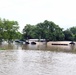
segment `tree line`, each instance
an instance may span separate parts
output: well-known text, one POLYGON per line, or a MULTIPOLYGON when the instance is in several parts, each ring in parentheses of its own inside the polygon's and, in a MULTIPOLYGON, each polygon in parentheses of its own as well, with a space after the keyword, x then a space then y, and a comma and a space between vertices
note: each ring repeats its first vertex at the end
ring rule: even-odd
POLYGON ((76 27, 72 27, 68 29, 64 30, 65 29, 58 27, 60 26, 51 21, 45 20, 44 22, 36 24, 37 25, 26 24, 24 28, 23 29, 23 35, 22 35, 24 39, 45 39, 47 41, 66 41, 64 40, 69 41, 76 41, 76 27))
POLYGON ((0 41, 5 40, 9 41, 7 42, 17 39, 23 40, 32 39, 45 39, 47 41, 66 41, 64 40, 69 41, 76 41, 76 27, 72 27, 65 30, 64 29, 59 27, 60 26, 51 21, 46 20, 43 22, 39 23, 35 25, 27 24, 24 26, 23 31, 21 34, 19 31, 19 25, 17 21, 12 21, 5 19, 1 19, 0 17, 0 41))

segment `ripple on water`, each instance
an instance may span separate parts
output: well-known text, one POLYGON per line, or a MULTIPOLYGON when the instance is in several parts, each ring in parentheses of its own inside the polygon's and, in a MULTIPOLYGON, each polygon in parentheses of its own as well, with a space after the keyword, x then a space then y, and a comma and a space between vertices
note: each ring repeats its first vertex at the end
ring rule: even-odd
POLYGON ((75 70, 76 66, 76 55, 71 53, 54 52, 48 51, 28 50, 7 50, 3 51, 0 51, 0 75, 68 75, 66 74, 71 75, 75 75, 76 73, 76 68, 75 70))

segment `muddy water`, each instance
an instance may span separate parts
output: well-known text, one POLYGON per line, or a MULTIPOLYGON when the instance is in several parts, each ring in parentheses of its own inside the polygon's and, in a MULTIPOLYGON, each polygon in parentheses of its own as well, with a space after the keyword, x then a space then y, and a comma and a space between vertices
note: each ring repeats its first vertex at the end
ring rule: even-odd
POLYGON ((5 45, 0 47, 4 47, 8 49, 4 50, 0 50, 0 75, 68 75, 66 74, 71 75, 76 75, 76 56, 75 51, 76 53, 75 49, 76 50, 75 46, 67 45, 69 46, 54 46, 50 45, 50 43, 47 44, 47 45, 40 43, 36 44, 38 45, 23 45, 19 44, 5 45))

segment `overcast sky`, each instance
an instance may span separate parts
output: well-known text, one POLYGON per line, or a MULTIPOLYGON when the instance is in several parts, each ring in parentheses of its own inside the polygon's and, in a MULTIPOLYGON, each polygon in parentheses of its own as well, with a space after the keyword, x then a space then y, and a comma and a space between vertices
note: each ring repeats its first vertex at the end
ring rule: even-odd
POLYGON ((20 31, 22 31, 23 27, 27 24, 35 25, 36 24, 44 21, 45 20, 52 21, 61 27, 65 29, 73 26, 76 26, 76 0, 0 0, 0 15, 1 19, 5 18, 6 19, 18 21, 20 27, 20 31))

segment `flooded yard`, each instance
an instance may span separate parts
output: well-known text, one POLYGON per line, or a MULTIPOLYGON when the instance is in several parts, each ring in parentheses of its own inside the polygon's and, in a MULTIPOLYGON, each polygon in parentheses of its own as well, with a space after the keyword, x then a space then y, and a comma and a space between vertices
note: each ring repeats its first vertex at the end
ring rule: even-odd
MULTIPOLYGON (((63 46, 52 46, 50 42, 46 45, 45 43, 38 43, 35 45, 30 45, 32 44, 27 45, 17 44, 18 43, 7 45, 5 44, 0 46, 6 49, 7 50, 0 50, 0 75, 68 75, 66 74, 71 75, 75 75, 76 73, 76 53, 75 55, 76 49, 76 45, 72 46, 73 45, 63 46)), ((69 43, 68 41, 67 43, 69 43)))

